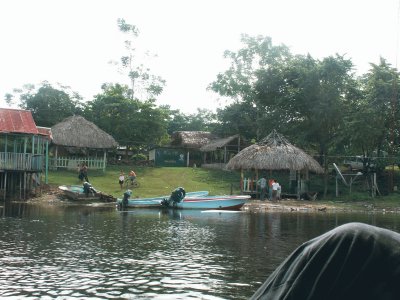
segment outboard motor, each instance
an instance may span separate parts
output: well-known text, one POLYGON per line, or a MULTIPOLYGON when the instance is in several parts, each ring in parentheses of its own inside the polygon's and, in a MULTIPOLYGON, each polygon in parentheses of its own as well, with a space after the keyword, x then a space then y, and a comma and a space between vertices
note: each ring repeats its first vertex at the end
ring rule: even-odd
POLYGON ((177 203, 181 202, 185 197, 186 193, 184 189, 181 187, 179 187, 172 191, 171 195, 167 200, 166 198, 162 200, 161 204, 166 207, 176 207, 177 203))
POLYGON ((83 184, 83 190, 87 198, 89 195, 89 193, 95 192, 95 191, 91 184, 90 183, 85 181, 83 184))
POLYGON ((131 195, 132 195, 132 191, 128 189, 128 191, 127 189, 123 195, 122 204, 122 208, 126 208, 128 205, 128 201, 131 195))

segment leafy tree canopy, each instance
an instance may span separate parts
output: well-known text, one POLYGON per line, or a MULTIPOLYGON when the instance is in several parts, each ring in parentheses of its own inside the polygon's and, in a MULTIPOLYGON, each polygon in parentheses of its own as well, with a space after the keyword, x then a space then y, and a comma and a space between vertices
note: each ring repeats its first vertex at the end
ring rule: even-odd
POLYGON ((9 99, 14 99, 16 94, 19 96, 20 102, 19 106, 23 109, 30 110, 35 121, 38 126, 50 127, 60 122, 66 118, 74 114, 81 114, 84 105, 81 101, 82 99, 78 93, 71 91, 69 87, 61 86, 57 89, 55 88, 47 82, 42 82, 40 87, 37 90, 33 84, 26 84, 20 89, 14 89, 13 94, 9 94, 9 99))

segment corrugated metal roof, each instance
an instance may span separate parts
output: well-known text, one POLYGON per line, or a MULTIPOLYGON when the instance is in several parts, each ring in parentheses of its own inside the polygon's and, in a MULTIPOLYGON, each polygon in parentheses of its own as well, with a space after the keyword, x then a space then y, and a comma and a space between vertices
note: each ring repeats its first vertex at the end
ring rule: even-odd
POLYGON ((207 144, 202 146, 199 151, 206 152, 214 151, 225 146, 235 139, 240 137, 239 136, 238 134, 231 136, 226 138, 218 139, 212 141, 207 144))
POLYGON ((0 108, 0 133, 20 133, 37 134, 39 133, 30 111, 25 110, 2 108, 0 108))
POLYGON ((43 135, 49 137, 47 138, 51 140, 53 139, 52 134, 51 128, 47 127, 43 127, 37 126, 38 131, 40 135, 43 135))

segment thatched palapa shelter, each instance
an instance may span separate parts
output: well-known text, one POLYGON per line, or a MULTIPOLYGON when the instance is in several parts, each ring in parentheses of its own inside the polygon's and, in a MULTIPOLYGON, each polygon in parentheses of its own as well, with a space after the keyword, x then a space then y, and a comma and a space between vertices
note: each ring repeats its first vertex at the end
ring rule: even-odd
POLYGON ((74 115, 53 126, 51 130, 53 138, 55 167, 76 167, 77 162, 71 159, 72 162, 63 162, 63 160, 58 157, 58 153, 61 147, 69 153, 85 153, 85 158, 76 158, 76 160, 86 162, 90 167, 99 168, 99 160, 97 157, 97 150, 103 151, 103 157, 100 162, 102 168, 105 169, 107 150, 115 148, 119 145, 112 136, 102 130, 93 123, 88 121, 81 116, 74 115), (96 158, 89 157, 90 153, 90 150, 94 150, 96 158), (90 164, 94 164, 91 167, 90 164))
POLYGON ((205 145, 218 138, 210 132, 202 131, 175 131, 171 136, 171 141, 170 145, 173 147, 183 149, 186 153, 186 164, 187 166, 191 165, 195 163, 201 163, 200 148, 205 145), (199 158, 198 160, 197 155, 199 158))
POLYGON ((309 155, 302 150, 293 145, 285 138, 274 129, 270 134, 259 142, 248 147, 239 152, 239 153, 228 162, 227 167, 229 169, 238 169, 242 170, 242 178, 244 169, 252 169, 256 170, 256 176, 258 180, 258 170, 288 170, 296 174, 298 185, 297 192, 298 198, 300 191, 301 172, 306 172, 310 171, 318 173, 323 173, 323 170, 319 163, 309 155))
POLYGON ((245 147, 243 141, 243 140, 239 134, 227 137, 215 139, 204 145, 199 149, 203 154, 203 167, 206 163, 208 167, 220 164, 224 168, 227 162, 243 148, 245 147))
POLYGON ((204 145, 217 138, 216 136, 209 132, 203 131, 175 131, 171 136, 171 145, 186 148, 195 149, 199 149, 204 145))

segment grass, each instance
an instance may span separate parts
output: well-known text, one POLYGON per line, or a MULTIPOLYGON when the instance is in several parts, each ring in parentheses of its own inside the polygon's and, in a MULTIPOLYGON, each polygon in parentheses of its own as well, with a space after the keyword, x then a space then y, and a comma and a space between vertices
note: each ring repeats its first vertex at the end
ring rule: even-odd
MULTIPOLYGON (((231 189, 233 193, 240 193, 239 184, 241 175, 237 172, 229 172, 217 170, 207 170, 199 168, 187 168, 165 167, 161 168, 145 167, 134 167, 140 187, 133 189, 133 197, 148 197, 164 195, 169 195, 176 187, 183 187, 187 192, 203 190, 208 190, 211 195, 231 194, 231 189)), ((113 195, 115 197, 121 197, 125 189, 121 190, 118 182, 118 178, 121 170, 127 175, 130 170, 130 166, 108 166, 106 172, 95 170, 89 170, 88 177, 91 184, 97 189, 107 194, 113 195)), ((56 186, 66 184, 66 185, 81 184, 76 171, 59 170, 49 172, 49 184, 56 186)))

